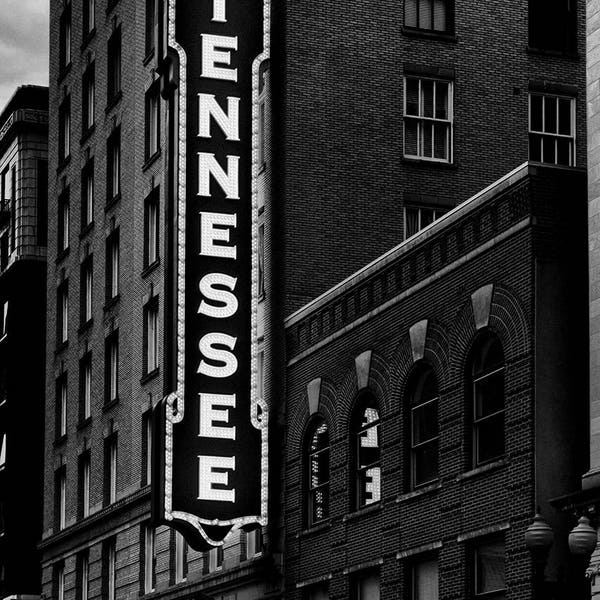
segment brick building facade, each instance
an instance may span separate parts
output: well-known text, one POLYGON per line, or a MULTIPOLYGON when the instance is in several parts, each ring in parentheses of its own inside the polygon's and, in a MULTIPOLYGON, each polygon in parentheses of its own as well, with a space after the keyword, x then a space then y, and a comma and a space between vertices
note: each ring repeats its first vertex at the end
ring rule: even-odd
POLYGON ((0 421, 0 597, 18 594, 40 594, 40 559, 37 544, 41 535, 43 441, 44 431, 44 350, 47 190, 47 168, 48 89, 36 86, 23 86, 18 88, 0 115, 0 421))

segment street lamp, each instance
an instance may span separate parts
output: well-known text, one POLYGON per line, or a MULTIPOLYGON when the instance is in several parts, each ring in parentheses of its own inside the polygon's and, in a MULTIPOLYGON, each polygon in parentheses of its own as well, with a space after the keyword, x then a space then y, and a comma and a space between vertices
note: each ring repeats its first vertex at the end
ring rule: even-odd
POLYGON ((532 556, 534 563, 534 588, 535 598, 541 600, 543 595, 544 579, 544 572, 549 551, 554 541, 554 533, 552 529, 540 513, 536 513, 532 522, 528 527, 525 533, 525 544, 532 556))

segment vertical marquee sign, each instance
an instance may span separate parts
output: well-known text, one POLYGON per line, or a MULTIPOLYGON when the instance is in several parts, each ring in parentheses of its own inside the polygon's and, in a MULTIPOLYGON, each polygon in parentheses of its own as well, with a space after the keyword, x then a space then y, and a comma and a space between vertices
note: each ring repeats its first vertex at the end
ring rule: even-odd
POLYGON ((201 550, 221 544, 231 529, 255 523, 265 525, 267 509, 267 409, 256 394, 258 265, 257 244, 257 199, 256 195, 258 108, 258 68, 267 57, 268 5, 261 0, 168 0, 165 21, 169 51, 177 63, 178 83, 174 96, 174 165, 176 264, 174 281, 176 320, 176 390, 168 395, 155 410, 155 464, 153 515, 155 522, 164 522, 183 532, 191 546, 201 550))

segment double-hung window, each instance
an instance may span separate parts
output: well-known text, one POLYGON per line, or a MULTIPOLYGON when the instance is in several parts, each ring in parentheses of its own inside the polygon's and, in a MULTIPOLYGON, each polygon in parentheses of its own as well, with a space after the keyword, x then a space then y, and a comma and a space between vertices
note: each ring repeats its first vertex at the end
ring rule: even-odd
POLYGON ((405 239, 407 239, 436 220, 446 212, 446 210, 429 206, 405 206, 404 211, 405 239))
POLYGON ((188 547, 185 539, 179 532, 175 532, 175 583, 179 583, 185 581, 187 577, 187 561, 188 547))
POLYGON ((66 188, 61 194, 58 200, 58 225, 57 238, 58 252, 59 256, 69 248, 70 242, 70 197, 69 188, 66 188))
POLYGON ((146 132, 145 139, 145 150, 146 160, 152 157, 160 150, 160 87, 154 83, 146 93, 145 102, 145 128, 146 132))
POLYGON ((68 393, 67 373, 63 373, 56 381, 56 432, 55 436, 58 441, 67 434, 67 415, 68 393))
POLYGON ((410 158, 449 163, 453 161, 453 85, 451 81, 406 75, 404 79, 404 156, 410 158))
POLYGON ((144 268, 148 267, 158 261, 159 257, 159 189, 157 186, 146 198, 144 207, 145 213, 144 226, 145 224, 144 247, 144 268))
POLYGON ((68 2, 63 11, 60 18, 59 31, 59 64, 61 73, 64 73, 71 63, 71 45, 72 41, 71 14, 71 3, 68 2))
POLYGON ((69 301, 68 280, 64 280, 58 288, 57 293, 57 345, 65 344, 68 340, 69 322, 69 301))
POLYGON ((92 376, 92 357, 91 352, 87 352, 81 359, 79 365, 79 387, 80 409, 80 421, 85 421, 91 417, 92 376))
POLYGON ((62 163, 69 158, 71 149, 71 105, 70 96, 67 96, 60 105, 59 110, 59 159, 62 163))
POLYGON ((486 541, 474 547, 474 576, 473 580, 474 586, 474 598, 477 600, 504 600, 506 596, 505 569, 505 550, 504 539, 486 541))
POLYGON ((109 137, 107 143, 107 204, 110 203, 120 196, 121 190, 121 143, 120 128, 116 128, 109 137))
POLYGON ((144 546, 143 551, 144 562, 143 577, 143 592, 146 594, 150 593, 154 591, 155 585, 155 529, 149 524, 147 523, 143 525, 143 542, 144 546))
POLYGON ((529 160, 567 166, 575 166, 575 99, 570 97, 550 95, 538 93, 530 93, 529 98, 529 160))
POLYGON ((107 238, 106 245, 106 301, 110 300, 118 296, 119 292, 119 269, 120 257, 119 230, 115 229, 107 238))
POLYGON ((94 219, 94 159, 90 158, 82 171, 82 195, 81 218, 81 228, 82 230, 91 225, 94 219))
POLYGON ((66 527, 66 467, 62 466, 55 472, 55 517, 56 529, 59 531, 66 527))
POLYGON ((105 402, 108 403, 118 400, 119 388, 119 343, 118 330, 114 330, 106 339, 105 344, 105 402))
POLYGON ((116 538, 113 537, 103 542, 102 553, 102 598, 109 600, 115 600, 116 592, 116 560, 117 556, 116 543, 116 538))
POLYGON ((416 561, 411 566, 411 600, 438 600, 439 596, 439 573, 437 557, 431 557, 416 561))
POLYGON ((82 127, 84 135, 90 131, 93 127, 95 122, 95 63, 91 62, 84 73, 82 80, 82 127))
POLYGON ((352 578, 351 591, 351 600, 380 600, 380 588, 379 571, 368 571, 365 573, 360 573, 352 578))
POLYGON ((89 596, 89 554, 88 550, 84 550, 77 555, 76 574, 77 585, 76 594, 76 600, 88 600, 89 596))
POLYGON ((156 371, 159 367, 159 346, 158 342, 159 338, 158 331, 158 297, 154 296, 148 302, 144 307, 144 374, 148 374, 156 371))
POLYGON ((80 455, 79 460, 79 514, 80 518, 85 518, 89 516, 90 512, 90 479, 91 475, 90 468, 90 451, 88 450, 80 455))
POLYGON ((89 323, 92 319, 93 315, 92 309, 93 289, 93 259, 90 254, 81 264, 80 281, 80 297, 81 301, 80 312, 80 320, 82 325, 89 323))
POLYGON ((107 89, 107 101, 109 105, 117 100, 121 92, 121 62, 122 58, 121 45, 121 28, 117 27, 113 32, 108 42, 107 53, 108 64, 107 89))
POLYGON ((83 0, 83 16, 82 29, 84 37, 90 35, 94 31, 95 27, 95 0, 83 0))
POLYGON ((117 487, 117 437, 116 433, 114 433, 105 439, 104 456, 104 505, 106 506, 115 502, 116 501, 117 487))
POLYGON ((453 29, 453 22, 454 4, 453 0, 405 0, 404 5, 404 26, 411 29, 420 30, 438 33, 452 33, 453 29))

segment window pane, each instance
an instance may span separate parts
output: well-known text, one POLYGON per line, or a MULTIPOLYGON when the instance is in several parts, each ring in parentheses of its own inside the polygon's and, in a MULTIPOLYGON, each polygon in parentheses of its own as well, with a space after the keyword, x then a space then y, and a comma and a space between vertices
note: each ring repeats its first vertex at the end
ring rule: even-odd
POLYGON ((378 574, 372 574, 362 578, 357 581, 357 600, 379 600, 380 596, 379 583, 379 578, 378 574))
POLYGON ((475 384, 475 400, 476 398, 475 412, 476 420, 504 409, 504 377, 503 370, 495 373, 478 380, 475 384))
POLYGON ((503 542, 496 542, 481 546, 477 549, 476 556, 476 564, 477 574, 476 581, 477 587, 476 592, 479 594, 496 591, 505 590, 504 546, 503 542))
POLYGON ((417 136, 418 134, 418 122, 414 120, 405 120, 404 127, 404 151, 405 155, 410 156, 418 156, 417 136))
POLYGON ((438 435, 438 405, 437 401, 432 401, 413 409, 413 444, 416 445, 433 438, 438 435))
POLYGON ((445 124, 436 124, 433 126, 434 130, 434 147, 433 156, 438 159, 445 160, 449 160, 449 144, 450 126, 445 124))
POLYGON ((477 452, 477 464, 483 463, 503 455, 504 453, 504 414, 500 413, 481 422, 477 426, 476 434, 477 452))
POLYGON ((439 595, 438 576, 438 564, 437 560, 430 560, 416 564, 413 568, 413 585, 414 593, 413 600, 438 600, 439 595))
POLYGON ((405 211, 406 224, 405 222, 406 238, 410 237, 415 234, 419 231, 419 209, 411 208, 406 208, 405 211))
POLYGON ((432 0, 419 0, 419 27, 422 29, 432 29, 432 0))
POLYGON ((417 27, 417 0, 405 0, 405 27, 417 27))
POLYGON ((571 113, 572 99, 561 98, 558 100, 559 104, 559 133, 565 135, 572 135, 571 120, 571 113))
POLYGON ((430 80, 421 80, 421 93, 422 109, 421 116, 430 117, 434 116, 433 110, 434 98, 434 82, 430 80))
POLYGON ((419 112, 419 99, 418 95, 419 85, 419 80, 407 78, 406 80, 406 88, 405 92, 406 96, 406 114, 418 116, 419 112))
POLYGON ((436 84, 435 111, 435 117, 439 119, 448 119, 448 97, 449 83, 445 82, 438 81, 436 84))
POLYGON ((540 135, 530 134, 529 139, 529 159, 533 161, 541 161, 542 149, 542 139, 540 135))
POLYGON ((530 130, 539 132, 543 131, 542 110, 543 100, 541 96, 535 95, 530 95, 530 130))
POLYGON ((420 123, 421 128, 420 143, 420 150, 419 155, 425 157, 429 158, 433 157, 433 124, 430 122, 425 121, 425 122, 420 123))
POLYGON ((553 97, 546 96, 544 99, 544 131, 548 133, 557 133, 557 98, 553 97))
POLYGON ((433 29, 437 31, 444 31, 447 29, 446 20, 446 0, 433 0, 434 19, 433 24, 433 29))
POLYGON ((543 137, 542 150, 542 161, 547 163, 554 164, 556 163, 556 139, 548 136, 543 137))
POLYGON ((556 162, 561 165, 568 166, 572 166, 573 163, 572 158, 572 143, 570 139, 556 139, 557 155, 556 162))
POLYGON ((438 478, 438 441, 435 439, 424 445, 419 447, 414 450, 414 479, 413 484, 416 486, 432 481, 438 478))

